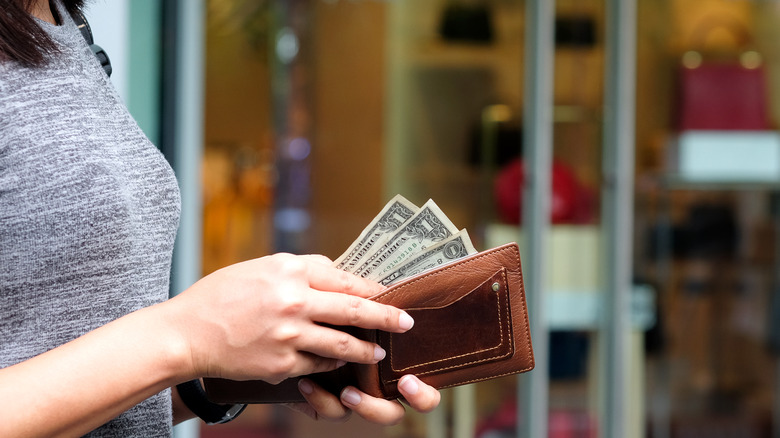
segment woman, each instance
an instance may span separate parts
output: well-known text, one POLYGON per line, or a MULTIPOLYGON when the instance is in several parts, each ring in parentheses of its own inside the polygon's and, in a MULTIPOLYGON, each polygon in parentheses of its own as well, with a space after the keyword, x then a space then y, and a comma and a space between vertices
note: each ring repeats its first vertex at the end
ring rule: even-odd
MULTIPOLYGON (((133 121, 70 17, 81 8, 83 0, 5 0, 0 15, 0 413, 0 436, 170 436, 172 424, 194 416, 187 406, 203 407, 208 402, 188 394, 183 401, 175 386, 209 376, 236 379, 260 379, 275 383, 289 377, 335 369, 346 362, 375 363, 386 355, 380 347, 318 324, 350 325, 402 333, 414 324, 405 312, 364 299, 380 290, 377 285, 333 268, 326 257, 279 254, 234 265, 209 275, 173 299, 167 300, 171 253, 179 215, 179 191, 170 167, 133 121)), ((308 404, 297 408, 317 418, 343 419, 352 411, 373 422, 391 425, 401 419, 405 410, 399 402, 373 398, 350 386, 335 397, 304 378, 299 386, 308 404)), ((398 386, 411 407, 425 413, 439 404, 440 393, 412 376, 405 376, 398 386)))

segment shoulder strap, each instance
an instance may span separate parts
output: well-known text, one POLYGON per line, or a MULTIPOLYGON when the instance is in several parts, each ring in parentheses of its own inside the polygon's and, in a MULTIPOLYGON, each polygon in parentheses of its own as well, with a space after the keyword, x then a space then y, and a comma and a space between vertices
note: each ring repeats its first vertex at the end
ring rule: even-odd
POLYGON ((80 11, 71 15, 75 23, 92 51, 97 58, 109 78, 112 73, 112 68, 109 57, 104 49, 98 45, 94 43, 94 39, 92 33, 91 28, 85 16, 80 11))

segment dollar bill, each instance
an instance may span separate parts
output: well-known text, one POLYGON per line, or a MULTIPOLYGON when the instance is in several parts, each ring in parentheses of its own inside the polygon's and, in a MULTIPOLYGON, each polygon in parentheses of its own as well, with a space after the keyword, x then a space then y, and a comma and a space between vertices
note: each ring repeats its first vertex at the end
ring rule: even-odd
POLYGON ((436 243, 443 241, 459 231, 434 202, 430 200, 393 235, 375 249, 353 273, 362 277, 382 277, 411 258, 415 254, 436 243))
POLYGON ((466 230, 464 229, 449 238, 435 245, 429 247, 415 257, 391 271, 381 278, 371 278, 386 286, 407 278, 473 254, 477 252, 472 243, 466 230))
POLYGON ((373 248, 379 245, 395 234, 397 230, 421 209, 401 195, 397 195, 388 202, 379 213, 352 244, 334 263, 337 268, 351 272, 371 253, 373 248))

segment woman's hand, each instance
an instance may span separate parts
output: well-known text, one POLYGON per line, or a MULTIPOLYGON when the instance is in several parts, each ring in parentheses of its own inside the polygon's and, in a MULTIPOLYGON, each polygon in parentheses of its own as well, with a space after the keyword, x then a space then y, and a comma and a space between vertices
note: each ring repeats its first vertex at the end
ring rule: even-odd
MULTIPOLYGON (((393 425, 399 423, 405 413, 405 407, 397 400, 388 400, 372 397, 354 387, 343 388, 339 398, 323 389, 308 379, 304 378, 299 381, 299 389, 308 402, 288 405, 293 409, 306 414, 315 419, 325 419, 333 421, 343 421, 349 418, 352 411, 369 421, 384 425, 393 425)), ((441 399, 439 391, 421 381, 413 375, 406 375, 399 380, 398 388, 404 399, 412 408, 420 412, 426 413, 431 411, 437 407, 441 399)))
POLYGON ((347 362, 373 364, 384 358, 385 352, 376 344, 360 340, 341 331, 325 327, 321 323, 397 332, 404 332, 414 324, 410 316, 401 310, 364 299, 382 290, 382 286, 332 267, 327 258, 320 256, 296 256, 288 254, 277 254, 226 267, 203 278, 186 291, 167 303, 177 306, 175 313, 189 349, 190 377, 222 377, 237 380, 261 379, 271 383, 277 383, 289 377, 333 370, 347 362))
MULTIPOLYGON (((404 311, 364 299, 382 290, 381 286, 334 268, 325 257, 278 254, 230 266, 203 278, 183 293, 168 301, 133 312, 63 345, 15 365, 0 369, 0 407, 12 410, 14 406, 36 406, 19 412, 7 421, 0 422, 0 436, 54 435, 81 436, 165 388, 199 377, 222 377, 234 379, 262 379, 274 384, 288 377, 332 370, 345 362, 374 364, 384 357, 384 351, 377 346, 320 324, 347 325, 400 333, 411 328, 413 321, 404 311)), ((373 399, 358 392, 360 402, 348 391, 341 396, 344 404, 372 421, 386 423, 397 421, 403 414, 403 408, 393 402, 373 399)), ((337 418, 347 412, 336 397, 315 389, 307 399, 324 417, 337 418)), ((424 385, 414 394, 402 386, 402 392, 416 409, 423 410, 438 403, 438 396, 424 385)))

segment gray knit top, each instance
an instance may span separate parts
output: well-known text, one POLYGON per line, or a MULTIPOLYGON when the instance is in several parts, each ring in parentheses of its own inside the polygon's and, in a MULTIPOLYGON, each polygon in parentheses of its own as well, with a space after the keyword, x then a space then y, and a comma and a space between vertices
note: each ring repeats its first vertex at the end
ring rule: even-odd
MULTIPOLYGON (((0 368, 23 361, 69 341, 116 318, 167 298, 172 249, 180 211, 179 191, 173 172, 160 152, 151 144, 131 117, 69 16, 59 7, 62 26, 39 22, 62 50, 44 68, 25 68, 11 62, 0 62, 0 368)), ((89 435, 105 437, 170 437, 172 420, 170 394, 168 389, 128 411, 89 435)))

